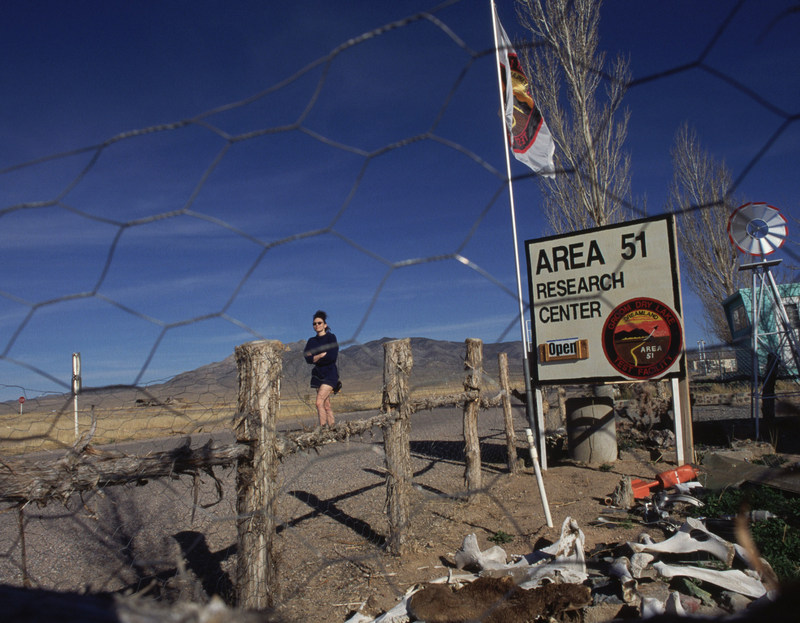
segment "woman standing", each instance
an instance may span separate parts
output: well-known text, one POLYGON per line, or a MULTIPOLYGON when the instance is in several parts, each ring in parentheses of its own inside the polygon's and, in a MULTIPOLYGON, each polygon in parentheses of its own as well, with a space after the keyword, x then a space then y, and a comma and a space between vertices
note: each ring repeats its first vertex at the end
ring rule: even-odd
POLYGON ((320 426, 326 426, 330 427, 334 425, 334 418, 330 398, 331 394, 338 390, 339 384, 339 377, 336 363, 338 355, 338 345, 336 337, 328 328, 326 311, 318 310, 313 317, 313 327, 316 334, 307 341, 304 352, 306 362, 315 366, 312 371, 310 386, 317 389, 316 406, 318 412, 320 426))

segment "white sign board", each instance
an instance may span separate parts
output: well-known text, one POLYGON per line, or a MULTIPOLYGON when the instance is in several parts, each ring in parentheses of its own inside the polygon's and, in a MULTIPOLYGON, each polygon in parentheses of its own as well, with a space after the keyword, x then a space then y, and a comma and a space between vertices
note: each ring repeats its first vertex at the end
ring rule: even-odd
POLYGON ((683 333, 679 275, 674 220, 671 214, 584 231, 526 241, 533 342, 532 349, 536 365, 531 370, 534 381, 539 384, 581 382, 610 382, 680 376, 683 372, 683 333))

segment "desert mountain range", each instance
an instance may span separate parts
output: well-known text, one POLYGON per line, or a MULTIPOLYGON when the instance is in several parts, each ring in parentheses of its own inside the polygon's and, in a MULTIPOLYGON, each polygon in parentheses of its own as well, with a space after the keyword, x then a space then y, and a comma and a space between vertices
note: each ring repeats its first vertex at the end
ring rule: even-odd
MULTIPOLYGON (((133 405, 180 402, 212 405, 235 404, 238 390, 238 373, 233 353, 224 360, 200 366, 196 369, 179 374, 165 382, 142 386, 114 386, 92 387, 90 378, 84 378, 84 387, 79 399, 83 405, 102 405, 109 402, 133 405)), ((443 341, 424 338, 411 338, 413 365, 411 376, 412 391, 461 386, 465 375, 463 364, 466 350, 464 342, 443 341)), ((394 338, 383 338, 371 342, 342 347, 339 356, 339 368, 344 387, 342 397, 349 395, 380 395, 383 379, 384 343, 394 338)), ((282 397, 302 399, 309 394, 310 367, 303 358, 304 341, 286 344, 288 349, 283 358, 282 397)), ((484 344, 483 363, 487 387, 498 386, 498 353, 507 352, 512 386, 522 381, 522 349, 520 341, 484 344)), ((25 404, 26 411, 48 411, 64 409, 66 402, 71 400, 70 393, 30 399, 25 404)), ((18 412, 19 406, 14 400, 2 404, 2 412, 18 412)))

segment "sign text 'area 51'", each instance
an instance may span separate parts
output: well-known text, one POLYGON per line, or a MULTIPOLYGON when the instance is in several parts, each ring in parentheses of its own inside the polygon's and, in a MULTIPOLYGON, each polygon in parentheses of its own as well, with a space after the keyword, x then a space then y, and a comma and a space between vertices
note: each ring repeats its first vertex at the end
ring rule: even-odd
POLYGON ((679 273, 674 219, 671 214, 573 233, 525 241, 533 335, 532 351, 537 364, 532 367, 533 380, 540 384, 596 381, 608 382, 682 376, 684 345, 679 273))

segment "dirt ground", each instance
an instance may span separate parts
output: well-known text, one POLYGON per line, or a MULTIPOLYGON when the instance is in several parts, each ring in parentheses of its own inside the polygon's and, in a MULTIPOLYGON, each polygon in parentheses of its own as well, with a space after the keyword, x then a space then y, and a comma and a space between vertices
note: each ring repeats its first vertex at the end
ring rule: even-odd
MULTIPOLYGON (((500 532, 507 534, 512 541, 501 545, 510 556, 526 554, 558 540, 562 523, 567 516, 575 519, 585 534, 587 553, 612 552, 619 544, 636 539, 642 531, 647 531, 658 541, 665 537, 661 529, 644 527, 624 513, 621 524, 594 524, 600 515, 609 513, 603 499, 613 492, 623 475, 650 476, 657 472, 643 469, 644 452, 627 452, 608 472, 563 462, 550 467, 542 476, 554 527, 547 526, 536 479, 531 468, 527 467, 517 475, 485 474, 485 491, 467 500, 447 498, 434 499, 419 490, 415 492, 417 509, 412 518, 411 537, 405 553, 400 557, 378 554, 350 539, 339 541, 336 547, 342 553, 343 563, 324 570, 303 589, 291 590, 293 570, 283 576, 287 589, 296 594, 294 599, 282 600, 281 612, 297 621, 307 621, 315 614, 327 613, 321 619, 330 621, 343 620, 356 609, 375 616, 393 607, 406 591, 416 584, 440 578, 455 570, 454 554, 467 534, 476 533, 481 551, 495 545, 489 538, 500 532), (313 602, 305 605, 302 595, 313 592, 313 602)), ((335 540, 334 534, 320 534, 324 539, 335 540)), ((668 469, 671 464, 665 462, 658 466, 668 469)))
MULTIPOLYGON (((525 555, 558 540, 564 518, 573 517, 585 535, 586 556, 597 562, 646 531, 658 542, 667 536, 659 526, 643 526, 640 515, 615 512, 604 503, 625 475, 650 480, 658 473, 676 467, 674 452, 620 444, 619 459, 605 465, 583 466, 570 460, 557 444, 548 453, 548 467, 542 477, 553 526, 547 526, 543 503, 522 430, 516 430, 519 474, 508 474, 502 414, 497 410, 482 412, 479 418, 482 487, 467 496, 464 479, 465 466, 462 418, 459 409, 440 409, 413 415, 411 431, 413 486, 407 543, 403 556, 388 555, 385 545, 387 534, 385 468, 380 432, 287 457, 279 467, 279 494, 274 506, 277 529, 272 542, 279 588, 274 597, 277 620, 295 623, 310 621, 345 622, 356 610, 374 616, 392 608, 411 587, 454 573, 454 555, 467 535, 475 533, 481 551, 495 545, 491 537, 507 537, 501 545, 510 557, 525 555)), ((74 496, 66 503, 24 510, 27 578, 34 588, 92 594, 135 594, 167 600, 204 601, 216 593, 233 604, 236 569, 236 489, 235 468, 193 478, 185 476, 99 490, 92 495, 74 496)), ((21 587, 23 579, 18 519, 16 513, 0 513, 0 582, 21 587)), ((183 438, 144 442, 125 451, 137 454, 184 443, 183 438)), ((736 443, 727 424, 710 435, 728 449, 736 443)), ((741 451, 752 456, 775 451, 770 445, 749 443, 741 451)), ((611 619, 620 610, 618 605, 596 612, 593 621, 611 619)), ((663 588, 658 582, 641 582, 645 591, 663 588)), ((203 446, 209 437, 198 436, 191 445, 203 446)))
MULTIPOLYGON (((644 525, 640 514, 615 511, 606 501, 625 475, 650 480, 658 473, 676 467, 674 450, 631 448, 620 451, 618 460, 605 465, 583 466, 556 452, 542 478, 553 527, 546 526, 543 499, 523 443, 517 448, 521 469, 517 475, 508 475, 501 428, 483 416, 482 450, 483 484, 481 491, 465 497, 463 457, 459 441, 438 433, 436 443, 419 440, 419 428, 411 447, 415 486, 409 539, 404 555, 395 558, 382 550, 387 527, 383 511, 385 496, 380 452, 372 452, 371 466, 364 465, 362 453, 353 450, 329 449, 336 460, 326 461, 325 451, 309 460, 308 471, 328 481, 327 494, 298 493, 294 486, 285 489, 295 499, 281 504, 292 517, 278 535, 277 544, 281 593, 277 601, 278 613, 292 621, 345 621, 355 610, 375 616, 393 607, 412 586, 455 573, 454 555, 466 535, 475 533, 481 551, 496 545, 490 538, 507 535, 508 543, 500 543, 510 557, 524 555, 558 540, 565 517, 574 518, 586 536, 586 554, 596 562, 615 554, 618 547, 646 532, 659 542, 670 534, 657 525, 644 525), (346 486, 333 486, 327 478, 337 473, 333 464, 342 462, 342 452, 349 453, 344 459, 347 466, 346 486), (377 477, 362 483, 354 482, 353 474, 361 472, 377 477), (301 513, 305 505, 313 507, 311 513, 301 513)), ((751 456, 773 452, 769 445, 749 443, 743 452, 751 456)), ((594 621, 615 617, 621 606, 611 606, 594 613, 594 621)), ((666 597, 666 584, 654 582, 650 589, 666 597)), ((681 508, 677 507, 672 517, 682 521, 681 508)))

